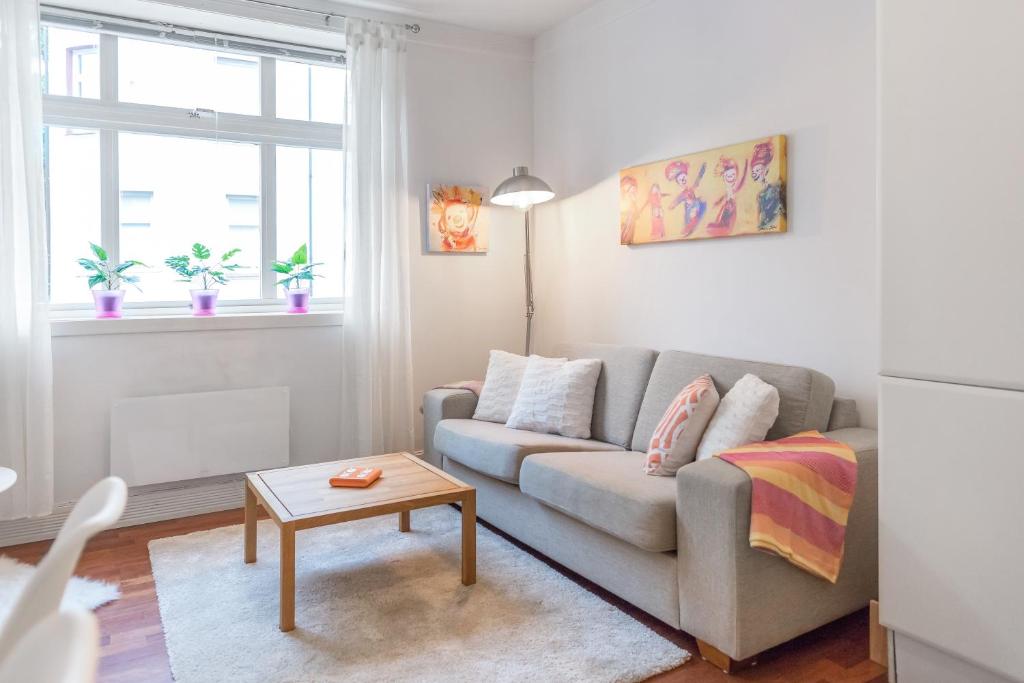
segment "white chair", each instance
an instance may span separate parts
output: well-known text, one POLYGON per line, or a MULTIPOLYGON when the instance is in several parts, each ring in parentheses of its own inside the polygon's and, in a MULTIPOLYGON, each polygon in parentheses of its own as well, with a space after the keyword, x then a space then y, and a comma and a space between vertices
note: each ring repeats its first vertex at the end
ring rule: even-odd
POLYGON ((0 633, 0 663, 4 662, 18 640, 42 620, 58 611, 67 584, 71 577, 86 543, 92 536, 112 526, 119 520, 126 504, 127 488, 123 479, 110 477, 97 483, 77 502, 52 545, 19 595, 0 633))
POLYGON ((49 615, 32 628, 25 636, 16 642, 12 651, 0 667, 0 683, 95 683, 99 656, 99 630, 96 617, 86 609, 70 609, 49 615))

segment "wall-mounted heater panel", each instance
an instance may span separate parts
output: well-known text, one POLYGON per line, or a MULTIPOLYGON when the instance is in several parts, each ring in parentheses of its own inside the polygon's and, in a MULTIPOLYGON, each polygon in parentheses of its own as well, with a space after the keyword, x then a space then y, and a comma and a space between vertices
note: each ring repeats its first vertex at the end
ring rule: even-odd
POLYGON ((111 414, 111 474, 123 477, 130 486, 170 482, 285 466, 289 464, 289 390, 286 386, 120 399, 113 402, 111 414))

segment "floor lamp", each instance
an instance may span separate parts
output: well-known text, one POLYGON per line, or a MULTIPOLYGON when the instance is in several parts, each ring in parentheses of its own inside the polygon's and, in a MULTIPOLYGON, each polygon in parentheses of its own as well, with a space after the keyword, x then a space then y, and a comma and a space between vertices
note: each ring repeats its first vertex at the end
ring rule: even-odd
POLYGON ((531 351, 532 321, 534 313, 534 305, 531 263, 530 214, 533 205, 548 201, 555 196, 549 185, 542 180, 529 174, 527 166, 514 167, 513 175, 498 185, 490 199, 493 204, 518 208, 524 211, 525 247, 524 259, 526 306, 526 332, 525 355, 530 355, 531 351))

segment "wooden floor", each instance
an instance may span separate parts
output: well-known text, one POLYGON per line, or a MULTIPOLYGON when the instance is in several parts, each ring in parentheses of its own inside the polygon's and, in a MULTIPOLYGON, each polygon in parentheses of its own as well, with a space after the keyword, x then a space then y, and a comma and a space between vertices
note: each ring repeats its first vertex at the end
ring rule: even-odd
MULTIPOLYGON (((102 630, 100 681, 159 683, 172 680, 170 672, 147 545, 150 540, 243 522, 243 513, 240 509, 109 531, 98 536, 89 543, 77 570, 78 575, 119 583, 123 598, 97 610, 102 630)), ((693 661, 652 679, 652 683, 702 683, 710 681, 771 681, 781 683, 885 683, 885 670, 868 659, 868 614, 866 609, 762 654, 756 667, 728 676, 698 658, 695 641, 689 636, 665 625, 509 538, 567 576, 625 611, 694 654, 693 661)), ((0 553, 27 562, 36 562, 47 550, 49 541, 0 549, 0 553)))

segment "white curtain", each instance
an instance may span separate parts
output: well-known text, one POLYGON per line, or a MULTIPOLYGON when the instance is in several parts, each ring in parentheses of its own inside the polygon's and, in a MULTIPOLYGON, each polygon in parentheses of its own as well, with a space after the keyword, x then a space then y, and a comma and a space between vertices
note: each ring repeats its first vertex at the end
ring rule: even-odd
POLYGON ((414 411, 411 352, 409 266, 409 231, 405 94, 405 29, 400 26, 351 18, 346 20, 346 46, 349 78, 346 132, 346 289, 343 331, 342 396, 342 441, 344 458, 412 449, 414 439, 414 411))
POLYGON ((52 371, 48 311, 47 258, 43 187, 41 89, 38 6, 36 0, 0 0, 0 464, 16 470, 19 480, 13 489, 0 494, 0 519, 48 514, 53 508, 53 484, 52 371))

